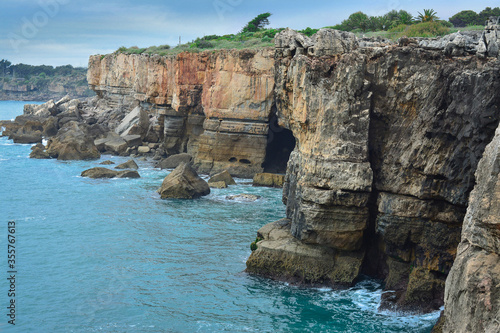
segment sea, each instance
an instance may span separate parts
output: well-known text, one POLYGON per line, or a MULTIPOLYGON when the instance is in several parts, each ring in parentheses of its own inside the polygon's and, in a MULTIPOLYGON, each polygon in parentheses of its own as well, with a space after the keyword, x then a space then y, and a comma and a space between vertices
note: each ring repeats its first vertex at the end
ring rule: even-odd
MULTIPOLYGON (((124 162, 129 158, 104 155, 96 161, 76 161, 38 160, 28 158, 32 145, 14 143, 4 136, 0 140, 0 332, 15 332, 429 332, 439 317, 439 312, 417 315, 378 310, 383 286, 381 281, 365 278, 350 289, 340 291, 327 288, 304 288, 251 275, 245 273, 245 263, 251 252, 250 245, 260 227, 284 217, 285 212, 280 189, 253 187, 249 179, 236 179, 237 184, 226 189, 213 189, 210 195, 194 200, 161 200, 156 191, 170 170, 156 169, 151 162, 138 160, 140 179, 89 179, 80 177, 82 171, 99 165, 103 161, 124 162), (261 196, 256 202, 229 201, 226 196, 243 193, 261 196)), ((0 101, 0 119, 12 119, 23 112, 24 101, 0 101)))

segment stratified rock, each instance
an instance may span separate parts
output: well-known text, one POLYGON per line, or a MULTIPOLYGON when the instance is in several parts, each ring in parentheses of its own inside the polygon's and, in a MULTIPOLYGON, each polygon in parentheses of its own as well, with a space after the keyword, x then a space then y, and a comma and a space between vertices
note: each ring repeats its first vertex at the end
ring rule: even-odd
POLYGON ((259 173, 254 176, 253 181, 253 185, 256 186, 279 187, 283 187, 285 175, 268 173, 259 173))
POLYGON ((306 244, 296 239, 290 232, 291 223, 289 219, 283 219, 266 225, 260 229, 257 234, 260 241, 256 243, 257 249, 252 253, 247 261, 247 272, 261 275, 284 281, 306 285, 323 285, 350 286, 359 274, 363 257, 358 253, 353 254, 340 252, 329 247, 320 245, 306 244))
POLYGON ((231 200, 245 202, 251 202, 256 201, 261 198, 261 196, 249 194, 237 194, 239 195, 234 195, 226 196, 227 201, 228 200, 231 200))
POLYGON ((122 136, 122 137, 126 142, 129 147, 137 146, 141 146, 142 144, 142 140, 140 135, 124 135, 126 136, 122 136))
POLYGON ((107 161, 104 161, 98 164, 105 165, 112 165, 116 163, 114 162, 109 160, 105 160, 107 161))
POLYGON ((75 122, 70 122, 60 129, 55 137, 49 140, 47 148, 47 153, 52 157, 61 160, 83 160, 96 159, 100 158, 100 154, 88 132, 88 125, 75 122))
POLYGON ((168 175, 167 175, 158 191, 162 199, 170 198, 187 199, 191 199, 196 198, 210 194, 210 189, 206 181, 199 177, 197 173, 193 170, 189 164, 182 163, 168 175))
POLYGON ((129 160, 115 167, 115 169, 132 169, 137 170, 139 167, 136 162, 132 159, 129 160))
POLYGON ((140 178, 140 174, 136 171, 127 170, 121 171, 117 171, 105 168, 100 167, 96 167, 83 171, 81 174, 82 177, 95 178, 93 179, 102 178, 140 178))
POLYGON ((498 332, 500 325, 499 321, 500 315, 500 125, 496 131, 495 137, 487 147, 476 171, 476 185, 471 193, 462 231, 462 239, 458 248, 457 257, 446 281, 445 304, 443 332, 498 332))
POLYGON ((181 153, 183 154, 178 154, 170 156, 167 158, 160 161, 156 166, 162 169, 168 169, 175 168, 181 164, 182 163, 187 163, 189 164, 192 160, 192 156, 186 153, 181 153))
POLYGON ((222 182, 226 185, 222 187, 223 189, 229 185, 236 185, 236 183, 230 174, 227 170, 226 170, 222 172, 214 175, 208 180, 208 184, 212 187, 214 187, 221 188, 220 185, 215 185, 215 183, 219 183, 222 182))

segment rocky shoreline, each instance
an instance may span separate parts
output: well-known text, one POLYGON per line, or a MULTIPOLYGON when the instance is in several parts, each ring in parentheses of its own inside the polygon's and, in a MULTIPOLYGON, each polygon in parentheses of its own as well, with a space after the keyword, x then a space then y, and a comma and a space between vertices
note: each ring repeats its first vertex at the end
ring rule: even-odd
MULTIPOLYGON (((283 188, 283 201, 286 206, 286 218, 260 228, 247 263, 247 272, 306 285, 351 286, 362 273, 386 280, 382 308, 424 312, 437 310, 444 304, 444 331, 489 331, 500 312, 498 278, 498 215, 495 208, 500 200, 495 185, 499 175, 495 157, 495 135, 500 119, 500 63, 498 26, 490 23, 484 32, 457 33, 437 39, 402 38, 396 43, 379 39, 359 39, 350 33, 323 29, 311 38, 288 29, 276 35, 276 49, 248 50, 225 50, 168 56, 122 55, 92 56, 89 61, 88 83, 98 96, 92 99, 51 101, 42 106, 26 106, 24 115, 12 122, 2 122, 4 133, 18 142, 39 142, 48 137, 47 147, 39 147, 35 155, 61 159, 92 159, 104 152, 124 156, 147 156, 167 166, 166 158, 192 163, 193 172, 214 174, 225 171, 234 176, 261 179, 267 186, 280 186, 281 179, 255 175, 287 162, 283 188), (481 301, 474 313, 459 305, 465 294, 469 305, 478 297, 481 301), (452 323, 463 315, 472 323, 464 329, 452 323), (475 279, 467 266, 477 262, 476 268, 486 275, 475 279)), ((181 163, 182 174, 195 175, 181 163)), ((201 193, 206 193, 208 186, 200 184, 201 193)))

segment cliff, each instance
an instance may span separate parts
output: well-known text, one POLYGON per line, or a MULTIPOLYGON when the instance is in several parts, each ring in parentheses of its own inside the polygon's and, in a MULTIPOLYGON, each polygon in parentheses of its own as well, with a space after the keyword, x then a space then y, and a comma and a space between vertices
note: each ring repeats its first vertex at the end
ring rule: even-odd
POLYGON ((183 152, 191 154, 198 172, 213 173, 226 169, 233 175, 247 177, 262 171, 273 155, 288 158, 284 148, 295 145, 288 161, 283 192, 287 218, 266 225, 257 232, 259 240, 247 263, 247 272, 308 285, 349 286, 363 274, 384 278, 386 285, 382 307, 421 311, 437 310, 443 303, 446 277, 447 281, 445 320, 451 331, 457 316, 475 316, 467 305, 485 306, 489 312, 478 319, 483 324, 497 314, 498 245, 495 209, 499 200, 495 194, 498 171, 493 138, 499 123, 500 87, 499 39, 496 26, 482 33, 458 33, 438 39, 401 38, 397 44, 386 40, 357 39, 353 34, 323 29, 310 38, 287 29, 276 36, 276 49, 246 50, 222 50, 162 57, 156 56, 115 54, 90 57, 88 81, 99 97, 93 103, 93 121, 117 130, 126 116, 134 113, 146 115, 138 132, 144 141, 160 144, 168 155, 183 152), (475 277, 471 270, 477 268, 483 273, 475 277), (472 302, 481 292, 480 304, 472 302), (465 298, 467 306, 458 305, 465 298), (476 189, 468 200, 477 180, 476 189))
MULTIPOLYGON (((439 41, 443 47, 425 47, 417 40, 402 40, 400 45, 373 42, 364 46, 351 34, 321 30, 311 39, 288 30, 276 37, 276 102, 280 124, 293 132, 298 144, 289 159, 283 196, 287 219, 273 223, 259 230, 261 240, 247 262, 247 271, 307 284, 351 285, 362 273, 385 278, 387 292, 382 307, 426 310, 438 309, 442 305, 446 277, 453 264, 470 191, 474 185, 474 172, 486 146, 491 141, 499 120, 500 65, 495 58, 480 59, 475 55, 464 52, 465 44, 457 47, 439 41)), ((462 36, 447 37, 449 43, 462 36)))
POLYGON ((101 114, 112 113, 116 118, 115 122, 105 119, 112 128, 116 127, 123 116, 138 106, 149 114, 151 126, 169 154, 187 152, 195 157, 195 165, 200 172, 213 173, 227 169, 233 175, 248 177, 263 170, 262 165, 265 159, 268 129, 273 98, 274 78, 274 52, 271 48, 259 50, 223 50, 219 52, 183 53, 176 56, 156 56, 113 54, 102 57, 98 55, 90 58, 88 76, 89 85, 99 96, 98 109, 101 114))

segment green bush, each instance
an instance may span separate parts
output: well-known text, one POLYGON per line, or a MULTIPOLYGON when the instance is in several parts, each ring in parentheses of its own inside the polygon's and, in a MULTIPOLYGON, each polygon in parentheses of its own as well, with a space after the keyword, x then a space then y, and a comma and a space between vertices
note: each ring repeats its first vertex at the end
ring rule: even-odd
MULTIPOLYGON (((397 35, 396 38, 399 38, 404 36, 409 37, 436 37, 445 35, 450 32, 450 28, 444 26, 439 22, 433 21, 425 22, 412 25, 406 26, 406 28, 397 35)), ((399 26, 395 28, 399 28, 399 26)))

